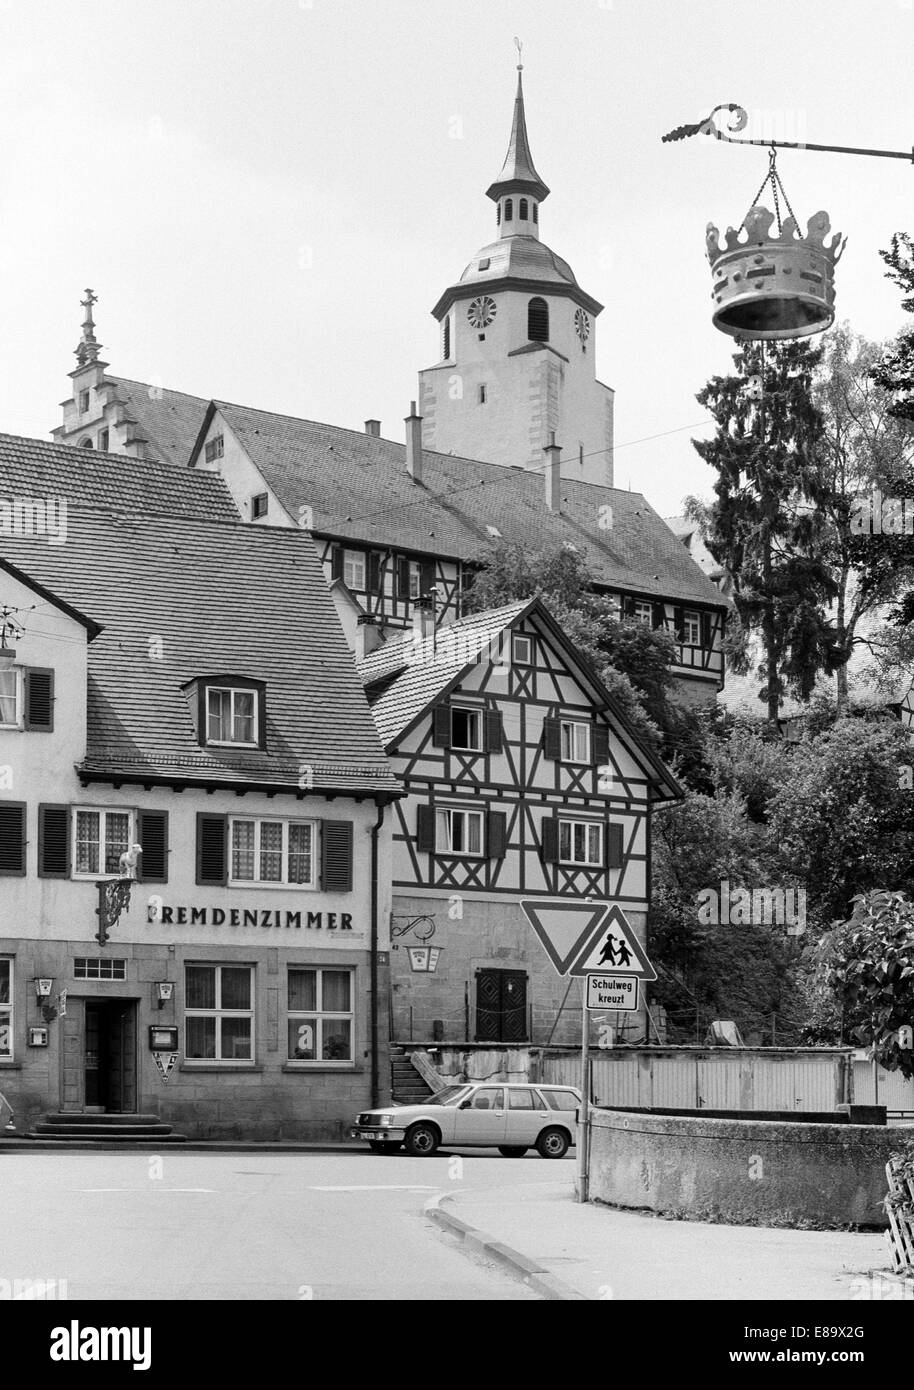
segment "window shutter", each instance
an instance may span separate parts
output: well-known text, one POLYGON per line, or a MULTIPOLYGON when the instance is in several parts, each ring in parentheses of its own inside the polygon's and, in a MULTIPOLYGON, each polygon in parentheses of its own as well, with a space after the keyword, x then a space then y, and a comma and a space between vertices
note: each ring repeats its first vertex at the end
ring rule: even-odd
POLYGON ((609 764, 609 729, 607 725, 597 722, 592 727, 592 747, 594 764, 598 767, 609 764))
POLYGON ((338 545, 333 545, 330 550, 331 564, 331 578, 334 580, 343 578, 343 572, 344 557, 342 547, 338 545))
POLYGON ((435 585, 435 566, 434 562, 422 562, 420 565, 420 595, 425 596, 430 594, 435 585))
POLYGON ((224 885, 227 881, 227 841, 228 821, 226 816, 199 812, 197 816, 196 861, 196 884, 201 885, 224 885))
POLYGON ((349 821, 322 820, 321 825, 321 843, 322 887, 325 891, 348 892, 352 890, 353 865, 353 823, 349 821))
POLYGON ((24 876, 26 871, 26 803, 0 801, 0 876, 24 876))
POLYGON ((37 668, 25 668, 24 673, 24 705, 25 713, 24 726, 27 731, 53 731, 54 670, 37 668))
POLYGON ((541 856, 544 863, 558 863, 558 820, 553 817, 545 817, 541 824, 541 856))
POLYGON ((496 811, 488 813, 487 820, 487 856, 492 859, 505 859, 507 848, 507 817, 505 813, 496 811))
POLYGON ((368 553, 367 570, 367 589, 369 593, 374 594, 380 593, 382 588, 381 579, 381 557, 379 553, 373 551, 368 553))
POLYGON ((70 808, 65 805, 40 804, 38 810, 38 876, 48 878, 67 878, 70 872, 70 808))
POLYGON ((420 804, 417 808, 417 827, 416 842, 419 852, 435 853, 435 819, 436 815, 434 807, 426 804, 420 804))
POLYGON ((410 578, 409 561, 404 557, 397 557, 396 562, 396 585, 397 597, 400 599, 409 599, 410 578))
POLYGON ((677 605, 674 609, 674 631, 676 638, 680 642, 684 640, 684 609, 677 605))
POLYGON ((605 829, 606 841, 606 867, 611 869, 622 867, 623 859, 623 826, 616 824, 607 824, 605 829))
POLYGON ((706 649, 710 649, 712 645, 711 630, 711 621, 712 615, 708 612, 701 612, 700 617, 701 631, 701 646, 706 649))
POLYGON ((662 628, 665 623, 665 606, 662 602, 656 601, 652 605, 652 625, 654 629, 662 628))
POLYGON ((631 596, 624 596, 622 600, 621 609, 623 617, 634 617, 635 613, 635 599, 631 596))
POLYGON ((141 810, 138 814, 138 841, 142 847, 142 856, 140 866, 142 882, 168 882, 168 813, 163 811, 151 811, 141 810))
POLYGON ((502 715, 501 711, 496 709, 492 710, 487 709, 484 714, 484 746, 486 752, 501 753, 503 744, 503 736, 502 715))
POLYGON ((545 758, 559 761, 561 754, 561 735, 560 720, 552 717, 545 717, 543 723, 543 753, 545 758))
POLYGON ((433 731, 432 742, 434 747, 449 748, 451 743, 451 721, 450 706, 447 702, 435 706, 433 710, 433 731))

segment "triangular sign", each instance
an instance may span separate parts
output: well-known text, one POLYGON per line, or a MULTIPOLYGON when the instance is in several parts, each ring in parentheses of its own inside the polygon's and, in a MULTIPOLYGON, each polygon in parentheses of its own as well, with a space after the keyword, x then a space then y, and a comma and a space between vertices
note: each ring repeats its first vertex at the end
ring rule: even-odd
POLYGON ((572 899, 521 900, 520 905, 545 949, 558 974, 566 975, 572 962, 591 938, 608 910, 608 904, 604 902, 590 902, 572 899))
POLYGON ((656 980, 657 975, 637 937, 634 930, 619 907, 613 906, 595 931, 591 933, 580 954, 574 961, 570 970, 571 975, 583 975, 591 971, 602 971, 632 975, 646 981, 656 980))

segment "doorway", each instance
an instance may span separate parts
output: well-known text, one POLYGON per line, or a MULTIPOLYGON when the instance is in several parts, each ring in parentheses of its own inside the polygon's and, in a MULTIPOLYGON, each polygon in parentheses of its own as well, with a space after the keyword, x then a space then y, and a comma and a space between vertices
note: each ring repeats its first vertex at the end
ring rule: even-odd
POLYGON ((132 1113, 136 1111, 137 1013, 136 1000, 85 1000, 84 1061, 85 1108, 117 1113, 132 1113))
POLYGON ((476 976, 476 1040, 486 1042, 520 1043, 527 1040, 527 976, 525 972, 500 969, 479 969, 476 976))

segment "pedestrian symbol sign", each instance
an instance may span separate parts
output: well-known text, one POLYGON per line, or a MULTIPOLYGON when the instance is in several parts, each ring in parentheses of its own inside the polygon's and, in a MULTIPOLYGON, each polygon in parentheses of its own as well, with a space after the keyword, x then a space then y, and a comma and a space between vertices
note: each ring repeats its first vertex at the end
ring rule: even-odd
POLYGON ((569 899, 521 900, 520 905, 559 975, 567 975, 573 962, 591 939, 609 910, 608 903, 569 899))
POLYGON ((585 975, 591 972, 606 972, 611 975, 628 974, 646 981, 652 981, 657 978, 656 973, 629 923, 620 908, 613 906, 591 934, 570 968, 571 975, 585 975))

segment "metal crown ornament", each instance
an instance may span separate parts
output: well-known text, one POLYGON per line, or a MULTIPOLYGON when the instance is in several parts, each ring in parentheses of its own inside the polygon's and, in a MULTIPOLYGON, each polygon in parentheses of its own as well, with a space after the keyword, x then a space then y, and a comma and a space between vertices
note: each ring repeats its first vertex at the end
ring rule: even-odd
POLYGON ((825 242, 831 225, 828 214, 821 210, 808 220, 806 237, 799 234, 795 216, 787 216, 777 235, 769 233, 776 216, 764 206, 753 205, 739 229, 727 228, 726 245, 721 247, 718 228, 709 222, 706 235, 708 259, 712 270, 713 321, 716 327, 730 336, 754 340, 773 340, 803 337, 829 329, 835 318, 834 268, 847 241, 837 232, 826 246, 825 242), (744 228, 747 237, 739 239, 744 228))

